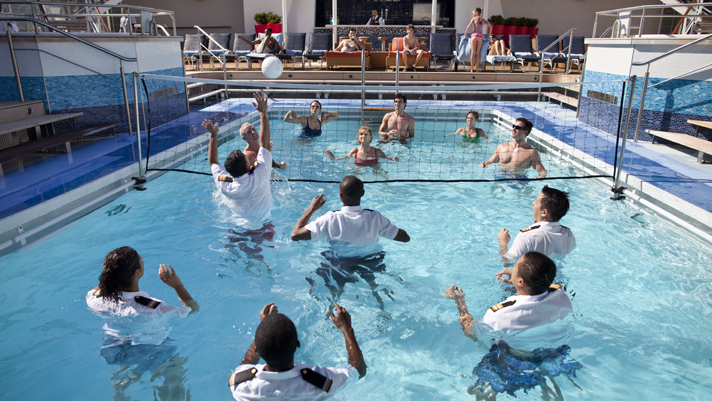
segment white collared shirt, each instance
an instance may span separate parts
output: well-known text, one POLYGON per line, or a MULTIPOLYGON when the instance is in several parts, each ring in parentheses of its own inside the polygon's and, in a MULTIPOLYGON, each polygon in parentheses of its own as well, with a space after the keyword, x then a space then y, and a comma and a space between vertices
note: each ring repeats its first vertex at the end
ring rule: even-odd
POLYGON ((385 217, 376 211, 364 209, 360 206, 345 206, 339 211, 331 211, 307 224, 305 228, 310 231, 312 241, 327 237, 332 249, 341 257, 348 257, 372 254, 381 250, 380 246, 367 246, 371 245, 377 245, 380 237, 393 240, 399 232, 399 228, 393 224, 385 217))
POLYGON ((503 303, 515 301, 512 305, 502 307, 495 310, 489 307, 481 322, 491 327, 493 330, 506 333, 518 330, 523 330, 552 323, 564 317, 573 310, 571 302, 567 294, 560 288, 556 290, 537 295, 517 295, 507 298, 503 303))
POLYGON ((232 182, 219 181, 219 177, 224 176, 231 177, 221 164, 211 164, 211 169, 216 186, 225 198, 227 203, 233 211, 246 221, 245 225, 262 222, 268 215, 273 203, 270 185, 270 178, 272 166, 272 155, 266 148, 260 147, 257 157, 258 165, 251 174, 247 173, 237 178, 233 178, 232 182))
POLYGON ((322 400, 330 398, 341 388, 351 381, 358 380, 359 375, 355 368, 351 366, 347 368, 326 368, 303 364, 299 364, 288 371, 282 372, 269 372, 263 371, 264 365, 240 365, 234 372, 241 372, 256 367, 258 371, 253 379, 241 383, 230 388, 234 398, 239 401, 247 401, 264 399, 297 401, 306 400, 322 400), (328 393, 305 381, 302 377, 300 372, 302 368, 310 369, 332 380, 328 393))
POLYGON ((558 258, 569 253, 575 248, 576 244, 575 238, 570 229, 564 227, 558 222, 537 222, 525 229, 516 236, 511 246, 504 256, 509 261, 514 262, 523 255, 528 252, 534 251, 539 252, 553 258, 558 258))

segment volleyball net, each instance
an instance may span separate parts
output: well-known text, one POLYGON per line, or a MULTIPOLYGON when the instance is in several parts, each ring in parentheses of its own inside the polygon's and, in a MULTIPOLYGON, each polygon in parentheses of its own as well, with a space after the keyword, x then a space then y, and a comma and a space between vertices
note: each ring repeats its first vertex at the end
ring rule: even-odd
MULTIPOLYGON (((436 86, 395 85, 391 82, 370 83, 366 85, 280 84, 271 82, 241 82, 140 74, 146 115, 166 114, 171 104, 159 101, 161 93, 173 93, 176 87, 201 88, 206 96, 191 104, 189 115, 160 127, 150 127, 147 170, 165 170, 211 175, 207 157, 208 135, 201 123, 208 118, 219 125, 219 160, 222 165, 229 152, 247 147, 238 130, 245 123, 252 123, 260 132, 259 115, 252 104, 254 92, 264 92, 269 98, 269 117, 273 160, 287 165, 287 169, 274 168, 276 178, 297 181, 338 183, 346 175, 355 174, 365 182, 418 181, 422 182, 534 180, 545 173, 547 179, 612 177, 619 144, 616 134, 621 124, 620 114, 605 120, 610 126, 594 128, 582 121, 600 116, 585 115, 559 102, 570 92, 585 93, 585 86, 599 83, 477 85, 443 84, 436 86), (311 122, 306 130, 292 116, 310 116, 310 106, 316 99, 322 108, 316 117, 339 116, 328 123, 311 122), (527 146, 514 146, 515 126, 527 125, 518 118, 526 118, 534 126, 526 140, 527 146), (413 119, 392 117, 396 93, 407 98, 405 112, 413 119), (397 135, 413 137, 405 140, 379 135, 379 130, 395 128, 394 124, 413 126, 397 135), (359 149, 358 131, 363 126, 370 128, 373 141, 359 149), (475 130, 468 129, 467 116, 472 110, 478 114, 475 130), (482 167, 497 152, 500 162, 482 167), (327 157, 327 149, 336 160, 327 157), (537 156, 537 152, 542 164, 535 163, 537 156), (358 158, 347 156, 354 151, 358 158), (207 96, 218 97, 208 102, 207 96), (387 156, 375 161, 375 156, 387 156)), ((624 98, 624 81, 611 81, 604 84, 621 86, 621 95, 616 99, 619 110, 624 98)))

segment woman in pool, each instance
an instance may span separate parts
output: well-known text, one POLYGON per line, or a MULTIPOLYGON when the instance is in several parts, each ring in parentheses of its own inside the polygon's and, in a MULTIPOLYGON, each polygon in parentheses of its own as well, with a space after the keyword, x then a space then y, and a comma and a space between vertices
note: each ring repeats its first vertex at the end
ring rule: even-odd
POLYGON ((475 111, 469 111, 466 117, 467 126, 463 128, 459 128, 456 132, 451 134, 445 135, 445 137, 456 135, 462 135, 462 141, 472 143, 479 143, 481 138, 485 138, 485 143, 489 141, 489 138, 481 128, 476 128, 476 124, 479 118, 479 113, 475 111))
POLYGON ((325 156, 331 160, 340 160, 352 157, 355 157, 355 166, 375 166, 379 163, 379 159, 388 159, 396 162, 400 159, 396 156, 390 159, 386 156, 384 152, 379 149, 369 146, 373 139, 371 130, 367 127, 363 126, 358 130, 357 139, 360 145, 360 146, 353 148, 347 155, 337 159, 331 150, 325 150, 325 156))
POLYGON ((183 306, 179 307, 168 305, 158 299, 152 298, 145 292, 139 290, 139 280, 144 276, 144 264, 143 259, 132 247, 124 246, 108 253, 103 263, 102 273, 99 277, 99 285, 88 292, 86 296, 86 302, 93 311, 119 317, 142 315, 172 314, 183 317, 198 310, 198 304, 193 299, 183 285, 181 280, 170 265, 160 265, 158 273, 160 279, 166 284, 175 290, 183 306))
POLYGON ((310 116, 298 116, 295 112, 291 110, 285 115, 284 120, 285 122, 295 124, 299 123, 302 127, 302 133, 299 137, 306 138, 311 138, 320 136, 322 132, 322 126, 334 120, 339 116, 339 112, 321 112, 321 105, 319 101, 315 100, 310 104, 310 116))
POLYGON ((473 30, 470 41, 471 51, 470 63, 471 67, 470 73, 478 70, 480 63, 480 55, 483 37, 483 25, 491 27, 490 23, 480 16, 482 11, 481 8, 477 8, 471 12, 473 17, 465 30, 465 35, 466 37, 471 26, 473 26, 473 30))

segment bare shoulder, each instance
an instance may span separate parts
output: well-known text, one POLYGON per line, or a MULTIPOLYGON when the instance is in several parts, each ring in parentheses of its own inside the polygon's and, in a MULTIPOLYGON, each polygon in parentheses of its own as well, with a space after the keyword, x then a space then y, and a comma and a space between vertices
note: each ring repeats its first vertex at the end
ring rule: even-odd
POLYGON ((411 115, 407 113, 404 113, 403 117, 405 117, 403 118, 409 121, 414 121, 414 117, 411 115))
POLYGON ((354 147, 349 153, 348 156, 354 156, 358 154, 358 149, 359 149, 358 147, 354 147))

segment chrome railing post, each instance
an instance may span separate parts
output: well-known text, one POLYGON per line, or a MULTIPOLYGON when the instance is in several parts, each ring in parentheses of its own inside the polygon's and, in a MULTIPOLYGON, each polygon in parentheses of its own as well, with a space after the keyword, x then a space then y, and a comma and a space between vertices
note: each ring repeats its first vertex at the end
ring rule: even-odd
POLYGON ((142 151, 140 133, 140 120, 139 113, 138 90, 138 73, 133 70, 132 74, 134 94, 135 111, 136 123, 137 127, 136 132, 137 139, 138 157, 138 177, 137 188, 143 188, 144 175, 142 168, 142 151))
POLYGON ((399 72, 400 62, 399 57, 400 59, 400 51, 396 50, 396 57, 395 76, 395 86, 398 87, 399 85, 399 72))
POLYGON ((642 37, 643 28, 644 24, 645 12, 645 8, 643 8, 642 11, 641 18, 639 26, 639 32, 638 37, 642 37))
POLYGON ((361 123, 363 126, 364 122, 364 118, 365 96, 365 52, 363 49, 361 52, 361 84, 362 88, 361 93, 361 123))
POLYGON ((646 71, 644 79, 642 92, 639 109, 638 113, 636 126, 634 138, 634 143, 638 142, 639 131, 643 113, 646 94, 649 77, 649 71, 646 71))
POLYGON ((621 199, 623 197, 619 188, 621 171, 622 167, 625 148, 627 140, 627 136, 630 119, 630 115, 632 108, 632 104, 635 88, 637 76, 633 75, 631 78, 629 102, 625 125, 618 164, 616 174, 613 191, 614 191, 614 195, 612 199, 617 200, 621 199))
POLYGON ((13 42, 10 24, 8 21, 3 21, 7 36, 10 50, 11 59, 15 76, 17 88, 19 96, 20 101, 24 103, 24 97, 19 70, 17 64, 16 56, 13 42))
MULTIPOLYGON (((565 70, 566 68, 566 74, 570 74, 571 64, 571 51, 573 43, 572 41, 573 37, 573 31, 571 31, 569 35, 569 43, 568 48, 566 65, 565 70)), ((580 59, 579 62, 580 64, 580 59)))
POLYGON ((124 67, 123 66, 122 61, 120 61, 121 66, 120 67, 121 80, 126 111, 127 115, 126 117, 128 125, 129 135, 133 135, 132 125, 130 115, 130 108, 127 91, 126 84, 124 67))

